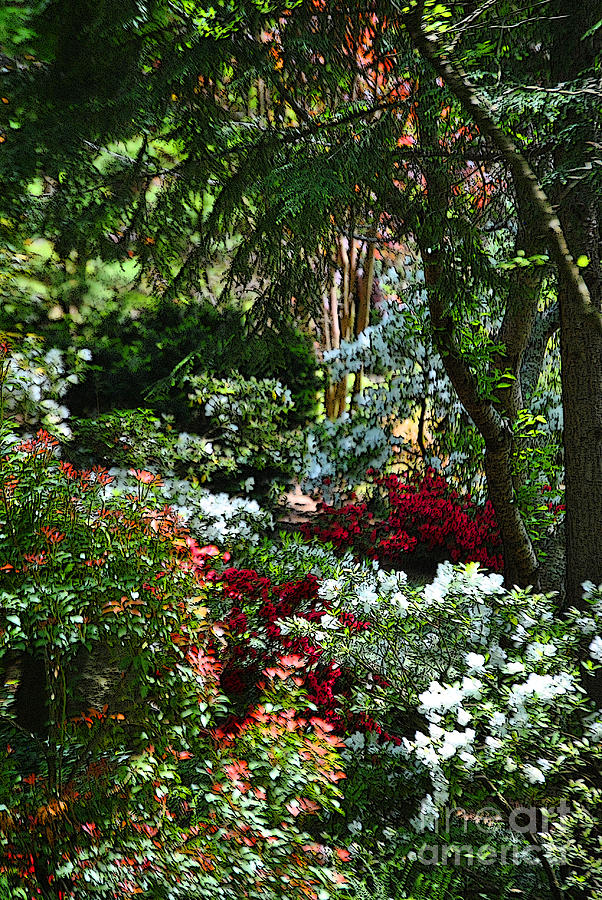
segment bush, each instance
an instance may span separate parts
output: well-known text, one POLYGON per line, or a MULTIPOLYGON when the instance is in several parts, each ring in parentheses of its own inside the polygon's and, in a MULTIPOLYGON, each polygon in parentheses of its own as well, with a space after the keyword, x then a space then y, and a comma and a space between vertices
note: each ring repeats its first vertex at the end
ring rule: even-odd
MULTIPOLYGON (((387 566, 398 568, 408 565, 434 565, 443 560, 477 562, 494 571, 503 571, 502 545, 492 505, 489 501, 482 506, 475 505, 468 494, 463 496, 449 486, 443 478, 430 470, 425 476, 411 476, 404 480, 396 475, 375 478, 375 485, 385 492, 380 504, 385 510, 378 519, 369 511, 367 502, 348 504, 338 509, 322 503, 320 520, 300 527, 301 533, 308 539, 315 537, 324 542, 330 542, 339 550, 352 549, 358 555, 374 559, 387 566)), ((369 476, 376 474, 369 470, 369 476)))
POLYGON ((215 561, 216 547, 198 547, 175 512, 155 502, 160 478, 144 470, 133 471, 129 492, 111 498, 107 491, 112 477, 100 467, 81 472, 57 457, 57 441, 44 431, 19 444, 2 425, 0 485, 0 654, 8 674, 1 692, 0 723, 5 752, 0 757, 0 872, 13 896, 77 897, 124 898, 138 892, 156 898, 258 898, 330 896, 342 878, 329 862, 335 857, 303 831, 306 817, 324 808, 336 811, 340 770, 330 724, 298 715, 309 704, 302 690, 303 659, 289 655, 259 679, 255 700, 233 725, 219 685, 224 629, 212 620, 213 587, 206 574, 215 561), (28 718, 23 696, 26 669, 37 664, 38 719, 28 718))
POLYGON ((319 714, 342 734, 346 730, 372 731, 384 742, 390 737, 373 718, 353 711, 350 702, 351 693, 363 680, 362 674, 325 657, 314 635, 316 625, 318 638, 324 629, 340 630, 350 636, 372 627, 362 607, 342 612, 338 612, 330 588, 334 577, 368 579, 373 567, 354 563, 349 554, 336 559, 329 550, 300 542, 297 536, 281 535, 282 545, 267 542, 248 548, 242 558, 255 568, 227 568, 213 577, 220 590, 222 621, 230 636, 221 685, 228 696, 246 702, 262 669, 274 664, 281 654, 301 653, 306 661, 306 685, 309 701, 318 708, 319 714))
POLYGON ((171 418, 158 419, 150 410, 121 410, 97 418, 76 420, 73 425, 76 437, 75 452, 84 463, 101 462, 106 465, 122 467, 155 466, 180 478, 187 478, 211 485, 219 490, 253 492, 269 501, 275 501, 284 485, 291 481, 300 456, 299 434, 288 430, 288 418, 292 408, 291 394, 278 381, 247 379, 237 373, 226 379, 218 379, 207 373, 187 378, 185 383, 192 412, 189 417, 191 432, 178 432, 171 418))
MULTIPOLYGON (((584 696, 602 670, 602 586, 584 585, 589 612, 570 610, 558 617, 554 597, 503 588, 501 575, 483 573, 475 562, 460 566, 441 564, 434 582, 423 587, 410 587, 403 574, 350 566, 315 545, 307 545, 303 560, 320 579, 319 593, 330 598, 329 623, 289 621, 288 636, 309 639, 321 653, 322 664, 329 660, 355 674, 348 709, 377 721, 381 732, 361 730, 345 735, 348 782, 344 810, 353 839, 380 847, 380 863, 398 853, 398 860, 422 860, 426 874, 442 846, 453 846, 468 870, 492 883, 503 868, 498 850, 505 848, 505 859, 528 867, 532 883, 548 881, 546 896, 558 896, 557 884, 563 883, 570 897, 602 897, 599 858, 600 824, 600 792, 593 774, 602 764, 602 711, 584 696), (345 614, 366 617, 371 627, 351 632, 343 624, 345 614), (520 808, 531 818, 529 828, 517 816, 520 808), (476 820, 481 826, 474 832, 467 827, 476 820), (382 731, 394 737, 383 745, 382 731), (371 791, 376 782, 384 791, 371 791)), ((272 567, 290 571, 282 553, 273 553, 272 567)))
POLYGON ((235 307, 217 308, 207 302, 176 302, 163 300, 156 306, 142 311, 138 318, 125 318, 117 312, 102 321, 99 332, 95 334, 94 373, 88 384, 94 406, 104 411, 121 407, 135 407, 148 402, 147 395, 150 388, 155 411, 173 413, 180 425, 186 427, 188 412, 186 394, 170 387, 170 376, 176 362, 186 361, 187 370, 193 373, 207 371, 219 379, 239 373, 246 378, 272 378, 282 381, 294 398, 293 424, 305 422, 315 409, 317 384, 315 359, 309 339, 293 325, 283 325, 279 330, 271 328, 259 333, 247 324, 242 313, 235 307))
POLYGON ((286 620, 294 617, 297 623, 319 621, 328 614, 328 606, 318 595, 317 579, 311 575, 277 584, 253 570, 228 568, 219 577, 226 612, 223 621, 232 637, 221 682, 226 695, 235 698, 246 698, 256 682, 259 673, 268 665, 273 665, 281 654, 302 653, 305 660, 305 677, 309 702, 316 707, 323 718, 340 730, 343 725, 337 696, 345 687, 342 669, 335 665, 322 664, 320 654, 313 643, 302 637, 291 639, 286 636, 286 620))
POLYGON ((52 431, 68 437, 72 434, 68 424, 70 410, 61 402, 73 385, 77 384, 85 371, 87 362, 92 357, 88 349, 77 350, 71 346, 64 352, 54 347, 47 348, 42 338, 32 333, 24 336, 0 334, 0 417, 10 416, 16 428, 25 429, 41 425, 52 431))
POLYGON ((188 409, 186 391, 171 389, 170 376, 175 364, 186 360, 189 373, 208 371, 218 378, 226 378, 238 372, 246 378, 273 378, 283 383, 294 399, 294 408, 290 416, 290 426, 304 423, 315 413, 317 389, 316 361, 310 338, 293 324, 283 323, 258 330, 235 305, 216 307, 207 301, 160 300, 132 290, 125 292, 124 273, 94 261, 89 279, 80 285, 84 297, 66 310, 51 292, 46 303, 19 302, 5 303, 0 313, 0 327, 11 332, 22 330, 22 322, 63 352, 72 346, 93 348, 93 365, 79 385, 70 389, 67 404, 74 414, 104 413, 116 409, 151 405, 156 413, 175 414, 179 427, 187 427, 188 409), (150 390, 153 400, 147 398, 150 390))

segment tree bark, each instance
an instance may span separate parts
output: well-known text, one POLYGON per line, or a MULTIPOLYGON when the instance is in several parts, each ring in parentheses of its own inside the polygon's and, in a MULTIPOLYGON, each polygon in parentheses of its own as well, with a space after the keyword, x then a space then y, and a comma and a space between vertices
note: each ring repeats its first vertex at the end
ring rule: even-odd
MULTIPOLYGON (((525 354, 530 343, 537 315, 542 279, 542 270, 534 265, 517 268, 512 274, 509 296, 497 340, 504 345, 504 349, 494 361, 501 372, 509 372, 515 379, 508 388, 497 390, 499 408, 510 421, 514 421, 519 410, 524 407, 524 396, 520 374, 525 354)), ((527 259, 545 249, 545 239, 534 219, 532 206, 522 184, 516 192, 518 228, 515 244, 515 253, 522 251, 527 259)))
MULTIPOLYGON (((582 306, 566 271, 559 269, 558 286, 561 326, 561 368, 564 421, 565 496, 566 508, 566 605, 582 605, 582 583, 587 580, 602 584, 602 334, 582 306)), ((600 200, 587 182, 580 178, 563 185, 558 207, 560 220, 571 251, 576 257, 583 255, 590 261, 582 271, 592 303, 600 319, 602 292, 600 268, 600 200)), ((584 40, 584 33, 594 26, 599 16, 594 6, 571 0, 556 0, 554 13, 564 18, 552 21, 553 35, 551 72, 554 83, 574 81, 583 73, 592 68, 600 48, 601 30, 584 40)), ((560 142, 555 161, 558 168, 582 172, 588 159, 588 141, 596 141, 595 125, 597 114, 593 103, 582 102, 568 107, 565 116, 557 121, 557 127, 567 129, 568 136, 560 142)))
POLYGON ((535 320, 530 339, 523 358, 520 371, 521 390, 524 398, 528 399, 536 389, 543 366, 546 350, 550 339, 560 326, 560 307, 556 301, 551 307, 539 313, 535 320))
MULTIPOLYGON (((435 41, 422 30, 422 12, 419 6, 405 21, 414 45, 469 113, 483 134, 495 144, 512 174, 517 193, 522 190, 532 205, 534 217, 546 237, 550 253, 557 266, 561 312, 561 349, 563 376, 563 400, 565 429, 567 564, 567 603, 580 605, 581 601, 581 582, 586 579, 602 583, 602 529, 600 525, 600 508, 602 500, 602 320, 599 294, 592 295, 572 255, 563 226, 527 160, 504 130, 494 121, 491 111, 459 67, 440 53, 435 41)), ((583 69, 584 42, 582 36, 588 26, 595 24, 595 10, 590 6, 587 18, 580 0, 557 0, 555 7, 561 18, 558 33, 567 72, 574 76, 583 69), (566 32, 570 22, 571 38, 566 32)), ((594 225, 591 203, 586 227, 578 212, 578 189, 574 188, 573 200, 568 196, 560 212, 565 227, 570 230, 571 244, 577 254, 586 253, 586 245, 594 253, 594 225), (585 244, 586 231, 591 237, 585 244)), ((592 258, 591 283, 599 285, 599 257, 596 253, 592 258)))
MULTIPOLYGON (((494 508, 503 546, 505 583, 509 586, 538 586, 538 566, 536 557, 518 505, 515 488, 514 443, 511 423, 520 405, 519 369, 537 307, 538 292, 518 281, 508 301, 501 329, 502 339, 506 345, 504 353, 492 361, 495 367, 511 370, 517 379, 509 390, 499 389, 493 401, 482 395, 475 376, 463 355, 454 334, 454 324, 441 283, 445 260, 444 247, 449 197, 449 187, 445 173, 440 164, 435 161, 423 163, 428 209, 418 240, 423 260, 433 339, 447 373, 460 401, 483 437, 485 445, 485 468, 489 497, 494 508)), ((438 137, 432 117, 419 103, 418 112, 421 140, 427 145, 434 145, 438 137)))
POLYGON ((451 318, 444 316, 442 306, 436 295, 436 284, 440 276, 439 266, 426 254, 425 278, 429 292, 429 305, 435 345, 440 353, 447 373, 461 402, 482 435, 485 443, 485 468, 489 496, 495 511, 503 546, 504 560, 504 578, 507 586, 533 587, 538 588, 538 563, 528 534, 516 501, 513 473, 513 436, 508 420, 502 417, 492 404, 480 396, 476 379, 463 359, 454 339, 451 318))
MULTIPOLYGON (((373 240, 366 246, 362 277, 357 279, 357 309, 355 321, 355 336, 356 340, 369 324, 371 298, 374 281, 375 259, 375 244, 373 240)), ((355 375, 352 391, 352 402, 361 393, 362 387, 363 366, 355 375)), ((376 228, 374 231, 374 238, 376 235, 376 228)))

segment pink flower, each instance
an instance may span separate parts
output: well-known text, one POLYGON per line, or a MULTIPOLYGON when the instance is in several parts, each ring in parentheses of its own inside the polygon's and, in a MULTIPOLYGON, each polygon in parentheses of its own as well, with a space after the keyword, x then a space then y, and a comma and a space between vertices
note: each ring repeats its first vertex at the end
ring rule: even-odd
POLYGON ((157 486, 163 484, 161 476, 157 475, 145 470, 134 469, 130 469, 129 474, 133 476, 137 481, 143 484, 157 486))

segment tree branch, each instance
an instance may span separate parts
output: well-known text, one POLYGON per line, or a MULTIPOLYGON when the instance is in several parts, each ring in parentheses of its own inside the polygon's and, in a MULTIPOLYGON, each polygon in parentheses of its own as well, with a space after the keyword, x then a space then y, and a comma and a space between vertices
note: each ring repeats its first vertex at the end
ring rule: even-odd
POLYGON ((512 174, 517 189, 522 189, 531 202, 537 223, 546 237, 550 252, 571 291, 583 317, 587 319, 593 327, 602 333, 602 317, 592 302, 588 288, 571 254, 559 219, 528 161, 513 141, 493 119, 486 103, 457 64, 440 53, 436 40, 424 32, 422 26, 422 11, 420 7, 403 17, 412 42, 422 57, 429 63, 470 115, 482 134, 488 137, 500 151, 512 174))

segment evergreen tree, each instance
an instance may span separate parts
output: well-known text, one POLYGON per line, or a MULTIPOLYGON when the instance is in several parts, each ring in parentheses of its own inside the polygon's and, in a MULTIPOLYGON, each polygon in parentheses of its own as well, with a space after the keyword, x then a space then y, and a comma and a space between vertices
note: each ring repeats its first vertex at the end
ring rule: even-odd
POLYGON ((512 426, 537 376, 537 357, 553 318, 539 310, 540 275, 533 268, 505 277, 492 265, 483 225, 493 228, 509 211, 501 190, 487 198, 487 184, 508 174, 512 185, 511 228, 516 234, 514 249, 532 257, 547 247, 557 270, 561 305, 567 478, 568 600, 578 602, 583 578, 602 582, 600 532, 593 524, 602 499, 599 414, 599 235, 595 218, 600 197, 595 128, 586 133, 593 114, 600 30, 593 11, 568 10, 570 41, 559 47, 564 31, 551 6, 531 5, 415 2, 404 5, 389 0, 343 3, 333 0, 290 2, 153 3, 83 4, 57 0, 24 20, 32 33, 5 61, 5 127, 0 163, 6 218, 53 235, 64 252, 93 250, 107 257, 134 256, 170 293, 186 289, 231 239, 227 290, 254 284, 257 317, 314 311, 333 277, 333 248, 338 240, 414 241, 420 249, 428 282, 434 336, 459 397, 484 438, 489 489, 503 535, 508 582, 537 583, 538 565, 517 504, 512 426), (489 362, 478 362, 461 335, 486 295, 501 349, 489 362), (580 179, 573 190, 559 190, 560 222, 541 185, 553 177, 555 166, 580 179), (495 371, 511 376, 484 392, 480 381, 484 364, 489 385, 495 371), (557 82, 569 78, 577 100, 571 106, 557 82), (25 188, 36 177, 43 180, 43 196, 35 199, 25 188), (574 260, 586 257, 585 280, 574 260), (499 72, 512 81, 500 88, 499 72))

